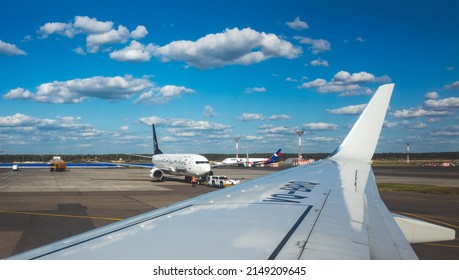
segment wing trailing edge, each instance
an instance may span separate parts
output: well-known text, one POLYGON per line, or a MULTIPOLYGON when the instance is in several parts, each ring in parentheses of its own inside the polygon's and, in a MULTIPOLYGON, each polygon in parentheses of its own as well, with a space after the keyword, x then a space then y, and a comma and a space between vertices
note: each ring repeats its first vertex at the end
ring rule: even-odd
POLYGON ((339 147, 334 151, 330 157, 334 160, 338 160, 342 159, 347 160, 356 160, 368 162, 371 161, 378 142, 379 137, 384 121, 394 86, 394 84, 392 83, 380 86, 356 122, 339 147))

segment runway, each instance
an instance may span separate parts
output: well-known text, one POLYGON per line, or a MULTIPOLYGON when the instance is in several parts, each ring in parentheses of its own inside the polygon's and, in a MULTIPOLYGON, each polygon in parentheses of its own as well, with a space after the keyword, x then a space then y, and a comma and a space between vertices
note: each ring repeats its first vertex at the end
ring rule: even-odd
MULTIPOLYGON (((16 172, 9 170, 0 170, 0 259, 6 257, 123 219, 179 201, 216 190, 215 188, 199 185, 195 189, 180 179, 168 179, 164 182, 151 182, 146 169, 84 169, 78 168, 64 173, 52 173, 44 169, 29 169, 16 172)), ((408 193, 382 193, 381 196, 390 210, 441 224, 458 230, 459 225, 459 197, 425 195, 408 193)), ((438 244, 422 244, 413 246, 420 259, 459 259, 459 240, 449 242, 442 242, 438 244)), ((226 175, 231 178, 237 178, 244 182, 279 170, 272 168, 224 168, 213 171, 219 175, 226 175)), ((417 180, 418 174, 413 174, 413 170, 396 170, 374 168, 377 181, 398 180, 398 182, 417 180), (391 173, 397 174, 392 178, 391 173)), ((452 172, 445 175, 442 170, 435 169, 429 172, 426 178, 443 178, 441 185, 453 185, 459 181, 459 174, 452 172)))

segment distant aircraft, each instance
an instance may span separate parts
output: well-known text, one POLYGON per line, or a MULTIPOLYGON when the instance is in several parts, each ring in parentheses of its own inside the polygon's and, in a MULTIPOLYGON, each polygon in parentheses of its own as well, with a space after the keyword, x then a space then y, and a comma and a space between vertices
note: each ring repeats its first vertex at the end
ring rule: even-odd
POLYGON ((153 167, 149 166, 122 164, 121 165, 133 166, 137 167, 150 168, 150 176, 153 180, 162 181, 164 177, 164 174, 169 174, 179 176, 185 176, 185 181, 189 182, 193 176, 196 177, 205 177, 212 174, 211 168, 208 159, 201 155, 197 154, 164 154, 159 148, 154 124, 152 124, 153 134, 153 142, 154 152, 151 157, 140 155, 132 155, 134 156, 143 157, 152 159, 153 167))
POLYGON ((281 149, 278 149, 274 154, 266 159, 264 158, 250 158, 247 153, 247 158, 227 158, 222 161, 221 164, 217 164, 217 166, 220 165, 238 165, 242 166, 247 167, 259 166, 272 163, 275 163, 279 161, 279 157, 281 153, 281 149))
POLYGON ((402 216, 393 216, 388 210, 379 195, 371 166, 371 160, 376 147, 394 85, 387 84, 380 86, 355 124, 338 148, 328 158, 306 165, 291 168, 220 190, 155 210, 14 256, 9 259, 159 259, 163 260, 178 259, 214 260, 219 259, 359 259, 416 259, 417 257, 409 243, 416 243, 449 240, 456 238, 454 230, 402 216))

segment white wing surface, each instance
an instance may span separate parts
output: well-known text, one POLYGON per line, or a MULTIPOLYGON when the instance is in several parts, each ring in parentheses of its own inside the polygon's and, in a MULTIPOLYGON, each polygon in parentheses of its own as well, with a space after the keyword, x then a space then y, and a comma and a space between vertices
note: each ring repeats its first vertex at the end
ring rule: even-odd
POLYGON ((417 259, 407 240, 379 196, 370 163, 376 145, 393 88, 391 84, 380 87, 343 143, 331 157, 314 163, 285 170, 251 181, 204 195, 103 227, 14 256, 12 259, 244 259, 417 259))

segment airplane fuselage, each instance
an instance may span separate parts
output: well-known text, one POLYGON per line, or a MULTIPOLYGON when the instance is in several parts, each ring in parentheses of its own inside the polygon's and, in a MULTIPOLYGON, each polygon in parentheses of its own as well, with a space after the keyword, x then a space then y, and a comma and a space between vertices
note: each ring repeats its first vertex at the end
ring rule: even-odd
POLYGON ((158 154, 152 156, 152 162, 156 168, 160 169, 167 174, 189 176, 189 177, 193 176, 198 177, 205 176, 210 173, 211 168, 208 159, 201 155, 195 154, 158 154))

